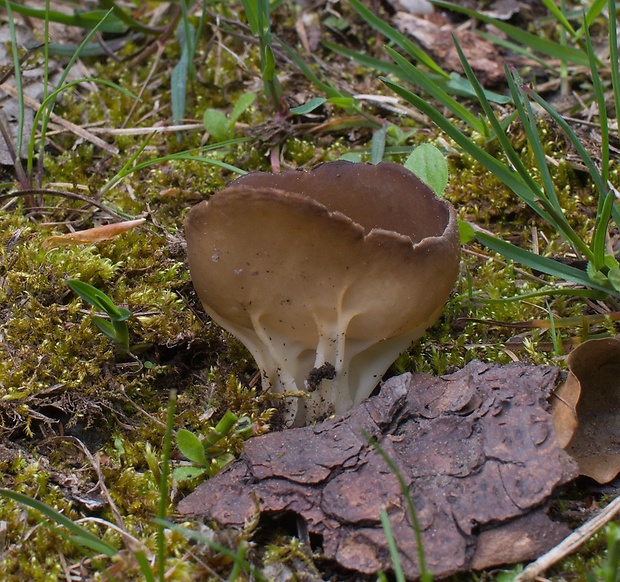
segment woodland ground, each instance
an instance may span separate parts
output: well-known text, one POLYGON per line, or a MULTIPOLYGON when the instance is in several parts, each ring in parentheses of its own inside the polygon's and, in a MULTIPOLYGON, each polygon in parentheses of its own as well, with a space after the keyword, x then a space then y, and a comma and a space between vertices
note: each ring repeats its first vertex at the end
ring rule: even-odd
MULTIPOLYGON (((249 419, 256 435, 270 430, 274 410, 261 390, 255 363, 242 345, 208 319, 194 293, 186 263, 182 225, 187 209, 234 179, 236 167, 248 172, 305 168, 334 159, 376 160, 378 139, 384 147, 383 159, 401 162, 417 144, 431 142, 447 157, 451 175, 446 194, 462 218, 505 239, 544 254, 574 260, 555 231, 412 106, 394 96, 371 66, 340 55, 321 43, 326 41, 389 63, 383 46, 391 44, 345 1, 272 2, 270 30, 296 51, 297 58, 272 39, 278 88, 270 75, 240 2, 123 3, 99 2, 103 14, 113 5, 117 10, 93 37, 65 80, 59 78, 88 30, 74 21, 74 4, 59 2, 50 8, 72 15, 68 24, 52 22, 48 32, 40 15, 2 8, 4 121, 8 129, 21 125, 26 143, 33 125, 32 113, 59 81, 64 84, 46 128, 44 148, 22 149, 21 164, 11 162, 11 147, 2 148, 0 210, 0 485, 44 502, 93 531, 119 552, 114 558, 84 554, 38 513, 8 499, 0 499, 0 568, 3 580, 143 580, 135 557, 138 548, 150 559, 158 553, 158 527, 152 520, 160 511, 162 452, 170 390, 178 392, 173 429, 186 428, 199 435, 209 433, 227 411, 249 419), (66 286, 70 278, 91 283, 132 314, 127 323, 132 353, 123 350, 93 324, 93 309, 66 286), (49 238, 135 217, 146 222, 108 240, 79 242, 49 238), (18 100, 8 101, 20 92, 12 65, 10 20, 14 25, 26 102, 21 123, 18 100), (299 115, 289 110, 334 94, 357 97, 357 102, 333 100, 299 115), (336 91, 331 95, 300 70, 301 60, 336 91), (195 46, 188 46, 182 38, 199 29, 195 46), (47 32, 50 42, 47 58, 40 45, 47 32)), ((555 281, 514 263, 474 241, 464 245, 460 277, 438 324, 396 361, 388 374, 415 371, 439 375, 457 370, 473 359, 502 363, 517 361, 563 366, 566 351, 586 337, 617 335, 617 299, 574 294, 544 295, 514 302, 501 299, 546 288, 555 281)), ((586 67, 570 66, 560 76, 512 49, 490 44, 482 55, 474 41, 466 54, 488 90, 507 93, 503 62, 509 62, 567 117, 586 121, 577 127, 588 150, 596 157, 601 136, 586 67)), ((243 546, 246 560, 260 568, 283 562, 290 570, 291 580, 355 579, 352 573, 339 572, 287 532, 251 525, 243 533, 219 533, 216 541, 234 550, 243 546)), ((596 198, 565 137, 547 117, 540 117, 546 154, 567 217, 585 239, 592 230, 596 198)), ((251 579, 229 557, 167 529, 165 569, 169 580, 251 579)), ((472 3, 469 8, 497 13, 513 25, 545 38, 560 39, 557 23, 540 2, 472 3)), ((580 479, 553 501, 554 511, 573 527, 588 519, 617 489, 580 479)), ((547 574, 553 580, 581 580, 604 559, 605 539, 598 533, 577 556, 570 557, 547 574)), ((456 33, 494 30, 469 17, 438 9, 428 20, 456 33)), ((448 72, 461 69, 447 44, 428 42, 422 46, 448 72)), ((164 509, 173 518, 175 503, 198 483, 198 479, 173 482, 164 509)), ((513 122, 506 131, 527 164, 532 160, 521 126, 513 122)), ((383 20, 394 23, 397 3, 367 1, 366 5, 383 20)), ((231 432, 220 442, 223 454, 238 455, 245 435, 231 432)), ((601 15, 591 26, 595 47, 607 42, 606 21, 601 15)), ((496 580, 505 572, 463 574, 462 580, 496 580)), ((612 148, 610 180, 618 187, 617 150, 612 148)), ((498 148, 475 134, 472 138, 499 156, 498 148)), ((476 115, 480 110, 475 100, 459 98, 476 115)), ((207 468, 214 473, 228 457, 219 456, 207 468)), ((173 447, 172 465, 177 468, 184 459, 173 447)), ((512 106, 500 103, 495 109, 505 117, 512 106)), ((618 147, 616 123, 611 141, 618 147)))

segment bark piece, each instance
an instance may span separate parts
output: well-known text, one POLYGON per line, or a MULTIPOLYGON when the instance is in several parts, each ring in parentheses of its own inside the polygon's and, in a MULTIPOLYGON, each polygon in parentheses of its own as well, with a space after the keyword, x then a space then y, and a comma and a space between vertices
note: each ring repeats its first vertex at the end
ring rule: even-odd
POLYGON ((554 489, 577 475, 574 463, 557 443, 550 416, 546 411, 546 399, 561 375, 557 368, 529 366, 517 363, 501 366, 473 362, 456 373, 441 377, 406 374, 384 382, 379 395, 366 400, 349 412, 316 425, 260 436, 249 441, 241 458, 180 502, 178 509, 182 515, 199 515, 225 526, 240 526, 257 513, 293 512, 305 520, 311 533, 322 535, 324 555, 346 568, 366 574, 391 569, 391 561, 378 513, 386 507, 408 580, 419 577, 414 531, 397 480, 378 453, 367 442, 366 435, 375 437, 401 470, 417 510, 428 566, 438 578, 469 570, 532 559, 556 544, 568 531, 548 518, 545 504, 554 489))

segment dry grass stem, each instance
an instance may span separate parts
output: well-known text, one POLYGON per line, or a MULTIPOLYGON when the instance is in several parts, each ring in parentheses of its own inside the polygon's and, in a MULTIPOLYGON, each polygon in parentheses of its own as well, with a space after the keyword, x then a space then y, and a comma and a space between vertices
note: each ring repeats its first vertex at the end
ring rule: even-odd
POLYGON ((515 578, 513 582, 526 582, 534 580, 551 567, 575 551, 616 516, 620 511, 620 496, 617 497, 595 516, 580 527, 567 537, 559 544, 551 550, 526 567, 524 571, 515 578))
MULTIPOLYGON (((96 146, 113 155, 118 155, 119 151, 118 148, 114 147, 92 133, 77 125, 60 117, 52 112, 50 115, 51 120, 61 126, 66 130, 91 143, 96 146)), ((36 111, 42 106, 38 101, 25 94, 23 96, 24 102, 28 107, 36 111)), ((0 86, 0 90, 16 98, 17 96, 17 90, 11 84, 5 83, 0 86)))

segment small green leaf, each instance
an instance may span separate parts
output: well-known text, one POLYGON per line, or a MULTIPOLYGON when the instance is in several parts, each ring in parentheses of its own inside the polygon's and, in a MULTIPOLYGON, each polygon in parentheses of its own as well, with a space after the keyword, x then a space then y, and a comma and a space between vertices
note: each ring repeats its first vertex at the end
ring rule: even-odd
POLYGON ((129 350, 129 331, 126 323, 124 322, 108 321, 108 320, 98 316, 93 316, 93 323, 108 337, 125 350, 129 350))
POLYGON ((174 479, 180 482, 189 480, 204 474, 206 473, 207 469, 202 467, 190 466, 185 466, 181 467, 177 467, 173 470, 172 475, 174 479))
POLYGON ((609 281, 616 291, 620 291, 620 267, 615 267, 610 269, 607 276, 609 281))
POLYGON ((249 416, 244 416, 238 419, 234 433, 234 434, 240 437, 245 441, 253 435, 253 423, 249 416))
POLYGON ((241 95, 235 104, 231 114, 229 124, 233 126, 241 115, 249 108, 256 99, 256 95, 253 93, 246 93, 241 95))
POLYGON ((461 244, 466 244, 470 242, 475 239, 476 235, 475 231, 472 225, 468 222, 463 220, 458 220, 458 226, 460 241, 461 244))
POLYGON ((604 257, 604 263, 610 270, 613 269, 620 267, 620 264, 613 255, 609 255, 607 253, 604 257))
POLYGON ((296 107, 290 109, 291 113, 299 115, 303 115, 309 113, 313 111, 325 103, 328 99, 324 98, 317 97, 312 99, 306 103, 296 107))
POLYGON ((176 64, 172 72, 170 80, 171 104, 173 123, 180 124, 185 115, 187 86, 188 84, 188 78, 192 64, 191 55, 192 50, 191 43, 191 36, 194 31, 193 27, 189 24, 187 31, 183 23, 177 27, 177 38, 182 50, 181 57, 176 64), (189 39, 185 36, 189 32, 189 39))
POLYGON ((117 340, 116 330, 114 328, 111 321, 98 316, 93 316, 93 321, 98 328, 109 338, 116 342, 117 340))
POLYGON ((121 439, 119 438, 115 438, 114 442, 114 446, 119 453, 121 455, 125 454, 125 449, 121 439))
POLYGON ((262 68, 262 76, 264 81, 269 81, 273 80, 275 76, 276 66, 275 58, 271 47, 268 43, 264 48, 264 60, 261 64, 262 68))
POLYGON ((384 124, 378 129, 373 133, 371 143, 371 164, 375 165, 381 162, 383 159, 385 148, 387 126, 384 124))
POLYGON ((216 142, 224 141, 232 137, 228 118, 220 111, 215 109, 208 109, 204 112, 203 119, 203 123, 205 128, 216 142))
POLYGON ((357 163, 361 163, 362 157, 361 153, 352 151, 350 152, 346 152, 340 155, 338 159, 343 161, 347 161, 357 163))
POLYGON ((324 19, 322 24, 327 27, 340 31, 343 31, 350 27, 350 23, 348 19, 334 16, 329 16, 324 19))
POLYGON ((78 295, 83 299, 92 305, 103 311, 114 321, 123 321, 129 318, 132 314, 129 310, 117 307, 109 297, 103 292, 97 288, 87 283, 73 279, 67 281, 67 285, 78 295))
POLYGON ((209 476, 212 477, 221 471, 225 467, 233 461, 235 457, 229 453, 225 453, 210 461, 210 466, 207 471, 209 476))
POLYGON ((205 454, 204 448, 202 443, 196 435, 190 431, 185 429, 180 429, 177 433, 177 445, 181 453, 189 460, 201 465, 206 466, 208 463, 205 454))
POLYGON ((588 278, 592 281, 599 285, 607 285, 608 279, 606 275, 600 271, 596 269, 590 260, 587 265, 587 270, 586 268, 588 278))
POLYGON ((414 149, 405 162, 404 166, 411 171, 430 187, 439 197, 443 194, 448 182, 448 165, 442 153, 434 146, 430 144, 422 144, 414 149))
POLYGON ((349 109, 354 108, 358 105, 358 101, 351 97, 332 97, 328 99, 328 102, 332 104, 340 107, 344 109, 349 109))

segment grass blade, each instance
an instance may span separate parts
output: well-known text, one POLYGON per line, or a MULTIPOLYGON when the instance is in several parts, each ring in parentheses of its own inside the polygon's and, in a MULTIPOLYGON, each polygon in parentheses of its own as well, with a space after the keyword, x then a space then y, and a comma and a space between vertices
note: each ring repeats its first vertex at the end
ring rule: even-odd
POLYGON ((421 530, 416 509, 408 486, 400 470, 395 462, 387 453, 374 437, 370 437, 369 435, 365 435, 370 444, 379 454, 388 466, 390 470, 397 479, 401 493, 406 502, 411 522, 414 530, 419 568, 420 572, 420 580, 423 582, 430 582, 433 578, 432 574, 427 568, 425 554, 422 539, 421 530))
POLYGON ((511 94, 524 130, 526 134, 528 143, 532 149, 533 154, 543 182, 544 191, 547 199, 558 213, 563 215, 563 210, 558 200, 553 181, 550 174, 537 127, 536 120, 529 101, 527 97, 518 87, 523 84, 516 71, 509 72, 506 68, 506 76, 511 94))
POLYGON ((127 27, 115 17, 113 18, 107 18, 113 9, 107 11, 103 10, 77 11, 71 14, 53 10, 37 9, 25 6, 19 3, 13 2, 6 2, 14 12, 37 19, 43 20, 47 17, 51 21, 58 23, 90 30, 96 28, 104 32, 116 34, 121 34, 127 31, 127 27))
POLYGON ((16 155, 16 165, 22 162, 17 161, 21 159, 22 154, 23 136, 23 130, 25 118, 25 114, 24 95, 21 70, 21 63, 18 51, 17 37, 16 33, 15 24, 12 12, 12 3, 5 0, 5 6, 7 13, 11 43, 12 60, 17 94, 18 110, 17 137, 15 147, 16 155))
POLYGON ((400 78, 419 86, 425 91, 473 129, 482 135, 488 135, 488 129, 486 125, 481 123, 479 119, 466 108, 455 100, 444 91, 432 80, 424 73, 394 50, 386 46, 386 50, 398 65, 400 73, 397 73, 400 78))
POLYGON ((609 287, 603 286, 591 281, 584 271, 539 255, 516 246, 495 237, 480 232, 476 232, 476 238, 483 244, 489 248, 501 254, 507 258, 524 265, 552 276, 576 283, 590 288, 599 290, 616 297, 620 298, 620 293, 609 287))
POLYGON ((33 120, 33 124, 28 144, 28 172, 32 172, 37 127, 41 121, 41 131, 40 152, 44 151, 44 146, 47 124, 56 100, 60 93, 72 87, 88 82, 96 83, 113 88, 124 94, 139 101, 139 97, 130 91, 111 81, 96 77, 78 79, 59 86, 42 101, 40 106, 36 112, 33 120))
POLYGON ((36 510, 57 524, 63 526, 73 533, 77 541, 83 545, 87 542, 97 547, 100 552, 109 557, 113 557, 117 554, 117 550, 83 527, 76 523, 66 516, 44 503, 21 493, 7 489, 0 489, 0 496, 6 497, 24 505, 28 508, 36 510))
MULTIPOLYGON (((609 125, 607 116, 605 95, 594 57, 594 51, 589 30, 586 26, 585 31, 586 44, 590 60, 590 69, 596 103, 598 108, 601 139, 601 168, 600 173, 602 181, 605 185, 608 183, 610 154, 609 143, 609 125)), ((599 191, 599 201, 595 228, 591 246, 594 256, 593 265, 596 270, 602 269, 605 261, 606 245, 606 239, 615 195, 607 188, 599 191)), ((618 69, 617 63, 612 65, 610 69, 618 69)))
POLYGON ((258 4, 257 0, 241 0, 242 5, 251 31, 254 36, 259 36, 258 10, 258 4))
POLYGON ((329 81, 325 81, 319 78, 310 68, 294 49, 290 47, 282 40, 273 34, 273 37, 282 47, 304 75, 317 87, 323 91, 329 98, 347 98, 347 95, 337 90, 329 81))
POLYGON ((500 20, 470 9, 442 0, 430 0, 435 6, 467 15, 471 17, 486 23, 491 24, 503 32, 511 38, 524 46, 561 61, 564 60, 580 66, 589 66, 588 56, 583 50, 568 46, 563 46, 559 43, 534 35, 500 20))
POLYGON ((191 539, 206 544, 212 549, 227 557, 235 563, 239 564, 243 571, 253 576, 256 582, 267 582, 260 570, 249 563, 245 558, 241 558, 234 552, 228 548, 193 530, 165 520, 156 519, 155 522, 181 534, 187 539, 191 539))
MULTIPOLYGON (((593 21, 601 12, 608 0, 594 0, 587 11, 585 21, 580 28, 576 32, 577 37, 582 36, 586 27, 590 27, 593 21)), ((608 14, 616 14, 614 10, 614 12, 608 12, 608 14)), ((619 61, 611 59, 611 62, 617 62, 619 61)))
MULTIPOLYGON (((608 0, 608 27, 609 45, 610 63, 619 63, 618 48, 618 43, 616 19, 616 0, 608 0)), ((616 66, 611 66, 611 78, 613 91, 617 130, 620 129, 618 126, 620 123, 620 67, 616 66)))
POLYGON ((253 138, 236 138, 214 144, 203 146, 197 150, 186 150, 177 153, 161 156, 131 165, 139 153, 144 149, 155 132, 153 132, 141 147, 139 152, 134 153, 131 163, 126 163, 121 170, 100 189, 100 196, 107 192, 122 180, 131 174, 153 165, 174 160, 196 161, 213 165, 232 172, 242 175, 248 172, 232 165, 216 159, 197 155, 197 153, 203 153, 248 141, 253 138))
MULTIPOLYGON (((39 163, 42 164, 42 159, 45 149, 45 143, 47 124, 55 105, 55 98, 58 94, 58 92, 63 86, 71 69, 81 54, 81 52, 88 44, 90 40, 98 31, 102 31, 107 20, 112 14, 112 8, 102 15, 99 21, 86 36, 66 65, 53 93, 54 97, 44 108, 43 103, 37 112, 37 118, 40 110, 46 114, 42 117, 40 135, 40 156, 39 163)), ((32 131, 29 142, 28 165, 28 174, 31 178, 33 167, 33 159, 34 143, 36 140, 36 135, 37 123, 33 123, 32 131)), ((51 11, 44 11, 44 15, 48 18, 51 18, 51 11)))
MULTIPOLYGON (((575 148, 588 170, 590 177, 599 193, 599 196, 605 196, 608 191, 608 185, 604 182, 598 169, 578 137, 563 117, 548 103, 544 99, 534 92, 526 87, 522 87, 523 91, 533 100, 546 110, 549 114, 563 130, 575 148)), ((617 208, 612 202, 611 207, 611 213, 617 225, 620 227, 620 213, 617 208)), ((603 211, 600 205, 598 210, 603 211)), ((599 214, 597 211, 597 220, 599 214)))
POLYGON ((94 539, 86 538, 82 536, 67 536, 66 538, 78 548, 88 549, 93 551, 99 554, 107 555, 112 558, 117 553, 116 550, 112 556, 108 554, 109 550, 108 544, 99 539, 94 539))
MULTIPOLYGON (((181 48, 181 56, 172 71, 170 84, 171 94, 172 123, 176 125, 180 124, 185 115, 187 86, 191 65, 191 47, 193 39, 193 27, 188 24, 185 26, 182 22, 178 27, 176 32, 178 41, 181 48)), ((183 135, 177 131, 177 138, 179 142, 183 135)))
MULTIPOLYGON (((474 89, 477 97, 501 147, 510 162, 531 192, 533 199, 540 201, 543 197, 540 186, 535 182, 507 137, 502 126, 485 95, 483 88, 475 75, 456 38, 453 38, 455 45, 462 66, 467 77, 474 89)), ((517 95, 512 92, 513 102, 517 95)))
POLYGON ((150 563, 145 553, 141 550, 135 552, 134 555, 146 582, 155 582, 155 577, 150 563))
POLYGON ((391 41, 405 51, 410 57, 415 59, 436 73, 446 78, 450 77, 436 62, 421 49, 405 36, 376 15, 362 4, 359 0, 348 0, 353 8, 365 21, 391 41))
POLYGON ((391 527, 388 514, 384 508, 380 513, 380 519, 392 561, 394 574, 397 582, 407 582, 402 567, 398 550, 391 527))
POLYGON ((150 27, 135 19, 128 13, 118 6, 114 0, 100 0, 100 4, 105 8, 112 10, 115 17, 121 22, 127 25, 127 27, 139 32, 146 34, 159 34, 164 28, 150 27))
MULTIPOLYGON (((321 44, 331 51, 342 55, 352 59, 359 64, 382 74, 392 74, 402 79, 402 70, 398 65, 368 56, 369 55, 323 40, 321 44)), ((454 73, 447 78, 445 76, 436 74, 429 72, 422 73, 424 79, 432 81, 438 87, 445 92, 452 95, 457 95, 468 98, 475 97, 475 93, 468 80, 454 73)), ((490 101, 497 103, 506 103, 510 102, 510 98, 504 95, 491 91, 485 90, 485 94, 490 101)))
POLYGON ((527 87, 523 87, 524 92, 532 99, 547 111, 550 115, 564 131, 586 166, 590 175, 599 191, 605 191, 607 187, 594 163, 576 134, 564 119, 552 106, 536 93, 527 87))
POLYGON ((547 9, 553 16, 556 22, 558 22, 573 39, 577 39, 577 33, 567 19, 565 15, 561 9, 557 5, 554 0, 542 0, 542 2, 547 9))
POLYGON ((541 58, 531 51, 518 44, 506 40, 497 36, 481 30, 475 30, 476 34, 495 45, 503 47, 516 54, 520 54, 537 63, 542 67, 548 70, 555 74, 557 73, 557 67, 555 63, 549 62, 549 59, 541 58))
POLYGON ((538 214, 545 220, 558 229, 556 222, 548 212, 539 205, 539 201, 532 193, 519 174, 475 144, 429 103, 401 86, 383 77, 382 82, 429 117, 433 122, 456 142, 462 149, 495 175, 509 188, 514 192, 538 214))
MULTIPOLYGON (((594 97, 597 104, 601 137, 601 174, 602 180, 606 185, 609 175, 609 128, 606 107, 606 103, 605 96, 595 57, 595 54, 588 27, 585 31, 586 44, 589 57, 590 73, 594 91, 594 97)), ((618 62, 611 61, 611 69, 618 69, 618 62)))
POLYGON ((364 66, 376 72, 384 74, 398 74, 399 68, 397 65, 383 60, 372 57, 364 53, 356 51, 347 47, 343 46, 323 40, 321 43, 324 47, 333 52, 347 57, 364 66))
POLYGON ((172 446, 172 437, 174 422, 174 418, 176 407, 176 391, 171 389, 169 397, 166 426, 164 437, 159 488, 159 496, 157 531, 157 543, 158 551, 157 555, 158 575, 160 581, 164 582, 165 578, 166 547, 165 528, 164 521, 166 517, 169 500, 168 495, 169 490, 168 481, 170 470, 170 457, 172 446))

